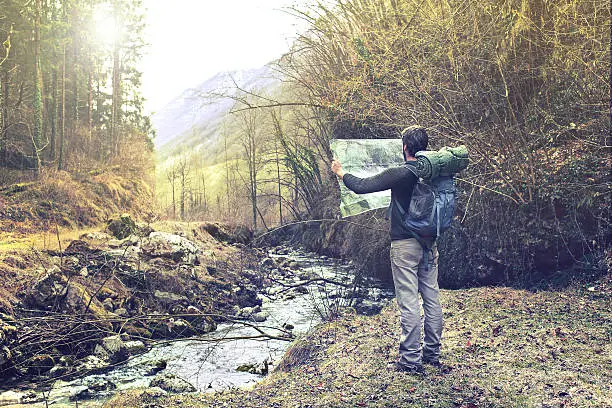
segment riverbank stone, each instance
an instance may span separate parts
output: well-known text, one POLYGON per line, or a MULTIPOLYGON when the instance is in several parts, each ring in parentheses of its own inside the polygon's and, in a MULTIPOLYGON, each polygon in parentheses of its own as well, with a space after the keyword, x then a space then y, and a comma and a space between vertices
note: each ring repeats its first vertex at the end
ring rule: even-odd
POLYGON ((129 214, 123 214, 118 217, 107 220, 107 231, 113 235, 117 239, 121 240, 136 232, 137 228, 136 224, 129 214))
POLYGON ((167 368, 167 361, 162 359, 163 360, 157 360, 152 362, 152 367, 150 367, 145 375, 149 376, 153 376, 160 372, 161 371, 167 368))
POLYGON ((149 236, 143 239, 141 245, 142 253, 151 258, 169 258, 176 262, 195 265, 197 263, 200 250, 196 244, 179 235, 162 232, 152 232, 149 236))
POLYGON ((89 387, 85 386, 76 386, 71 392, 69 398, 70 401, 77 401, 82 400, 89 399, 93 398, 93 395, 89 387))
POLYGON ((16 405, 21 403, 22 399, 25 394, 12 391, 8 391, 0 393, 0 406, 9 405, 16 405))
POLYGON ((273 259, 269 258, 265 258, 260 261, 260 269, 265 270, 270 270, 276 268, 276 264, 273 259))
POLYGON ((259 312, 252 315, 252 320, 256 322, 263 322, 267 320, 269 316, 269 313, 262 311, 263 312, 259 312))
POLYGON ((122 340, 120 335, 105 337, 101 340, 101 344, 97 344, 94 350, 94 354, 98 357, 104 360, 108 360, 112 364, 124 361, 128 358, 130 354, 125 342, 122 340))
POLYGON ((150 384, 150 387, 158 387, 161 389, 170 393, 182 393, 197 392, 196 388, 191 384, 183 379, 173 374, 162 374, 153 379, 150 384))
POLYGON ((188 298, 186 296, 173 293, 156 290, 154 293, 154 297, 159 301, 164 303, 169 304, 180 302, 188 302, 188 298))

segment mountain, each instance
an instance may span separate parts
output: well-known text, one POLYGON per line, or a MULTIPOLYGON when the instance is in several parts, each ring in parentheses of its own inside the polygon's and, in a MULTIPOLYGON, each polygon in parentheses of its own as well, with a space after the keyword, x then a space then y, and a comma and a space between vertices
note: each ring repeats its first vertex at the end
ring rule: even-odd
POLYGON ((155 140, 158 155, 161 160, 173 156, 183 150, 192 149, 200 149, 204 146, 214 144, 219 139, 221 126, 234 105, 236 97, 243 91, 255 93, 265 92, 269 94, 280 85, 282 78, 280 73, 274 69, 272 63, 260 68, 219 73, 194 88, 186 90, 163 108, 152 116, 152 121, 157 133, 155 140))

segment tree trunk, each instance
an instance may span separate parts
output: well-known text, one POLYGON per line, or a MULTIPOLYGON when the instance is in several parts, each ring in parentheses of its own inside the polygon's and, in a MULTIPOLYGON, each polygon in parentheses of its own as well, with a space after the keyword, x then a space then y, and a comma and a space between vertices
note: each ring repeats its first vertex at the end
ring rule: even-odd
MULTIPOLYGON (((111 153, 113 157, 118 157, 120 153, 119 132, 119 126, 120 120, 119 116, 120 94, 120 63, 119 59, 120 55, 120 42, 117 37, 114 44, 113 57, 112 86, 112 99, 111 122, 111 153)), ((116 26, 118 26, 119 18, 119 5, 118 0, 114 0, 114 17, 116 26)))
MULTIPOLYGON (((95 123, 98 127, 102 121, 102 115, 103 99, 101 90, 100 77, 101 77, 100 72, 97 72, 96 89, 96 100, 95 123)), ((102 139, 100 142, 100 148, 98 151, 98 160, 102 160, 105 154, 109 154, 110 146, 106 146, 102 139), (102 151, 104 147, 104 152, 102 151)))
POLYGON ((41 0, 36 0, 35 34, 34 43, 35 84, 33 105, 34 111, 34 132, 32 140, 33 148, 33 154, 35 161, 36 170, 39 170, 41 165, 40 158, 40 153, 43 143, 42 126, 43 122, 42 79, 42 74, 40 64, 40 36, 41 14, 41 9, 42 7, 41 0))
POLYGON ((175 190, 175 184, 174 179, 171 183, 172 193, 172 201, 173 215, 173 219, 176 219, 176 209, 175 190))
MULTIPOLYGON (((88 72, 88 106, 87 125, 88 129, 89 149, 92 150, 93 136, 93 75, 93 60, 91 56, 91 52, 89 52, 88 59, 89 63, 88 72)), ((92 156, 91 155, 91 151, 87 152, 92 156)))
POLYGON ((0 93, 1 118, 0 119, 0 151, 4 150, 4 141, 6 137, 6 129, 8 128, 9 120, 9 112, 8 108, 9 102, 9 72, 8 67, 5 66, 5 69, 3 73, 1 86, 0 93))
POLYGON ((181 173, 181 191, 180 212, 180 216, 181 220, 185 220, 185 192, 186 194, 185 187, 185 174, 184 169, 181 173))
POLYGON ((278 194, 279 216, 279 225, 283 226, 282 198, 281 182, 280 165, 279 160, 278 143, 276 139, 275 141, 275 153, 277 172, 277 180, 278 194))
POLYGON ((203 193, 203 198, 202 202, 204 210, 206 211, 207 209, 206 183, 205 176, 206 175, 202 174, 201 177, 203 193))
POLYGON ((50 123, 51 127, 50 132, 50 160, 54 161, 56 158, 57 129, 58 103, 58 76, 57 69, 54 68, 52 75, 52 87, 51 91, 52 97, 52 102, 50 123))
POLYGON ((230 188, 229 167, 228 163, 227 146, 227 133, 224 133, 224 154, 225 158, 226 180, 226 187, 227 209, 227 216, 229 216, 230 208, 230 188))
POLYGON ((61 100, 60 119, 59 117, 60 125, 60 132, 59 151, 58 166, 58 170, 62 170, 64 166, 64 151, 65 129, 65 116, 66 94, 66 46, 64 43, 63 48, 62 77, 61 84, 61 100))

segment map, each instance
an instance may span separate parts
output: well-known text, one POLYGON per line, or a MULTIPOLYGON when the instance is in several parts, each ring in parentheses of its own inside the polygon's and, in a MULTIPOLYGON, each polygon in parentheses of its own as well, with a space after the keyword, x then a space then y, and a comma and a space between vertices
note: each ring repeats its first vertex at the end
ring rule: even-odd
MULTIPOLYGON (((335 158, 338 159, 342 165, 344 172, 363 178, 375 175, 388 168, 402 165, 404 161, 402 154, 402 139, 332 139, 329 144, 335 158)), ((346 188, 343 182, 339 179, 341 201, 340 208, 342 217, 353 216, 374 209, 387 207, 390 202, 390 190, 379 192, 359 195, 346 188)))

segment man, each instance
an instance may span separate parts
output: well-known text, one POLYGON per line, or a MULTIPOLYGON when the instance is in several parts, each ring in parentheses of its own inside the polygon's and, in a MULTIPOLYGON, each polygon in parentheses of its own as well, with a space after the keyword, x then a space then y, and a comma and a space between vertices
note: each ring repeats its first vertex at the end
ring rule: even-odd
MULTIPOLYGON (((391 189, 391 224, 390 228, 391 242, 390 257, 396 296, 401 316, 400 320, 402 332, 399 348, 399 360, 392 365, 395 370, 413 373, 423 373, 423 362, 439 367, 440 347, 442 328, 442 312, 439 299, 438 274, 438 253, 435 244, 428 255, 424 257, 424 249, 411 232, 404 227, 396 204, 398 201, 405 210, 409 208, 413 189, 418 180, 414 172, 405 166, 388 169, 372 177, 362 178, 343 172, 341 164, 335 159, 331 166, 332 171, 341 178, 347 188, 359 194, 381 191, 391 189), (418 292, 423 299, 424 319, 424 344, 421 349, 421 329, 420 308, 418 292)), ((414 166, 417 162, 415 155, 418 151, 425 150, 428 144, 428 136, 424 128, 413 125, 402 132, 404 158, 407 165, 414 166)))

